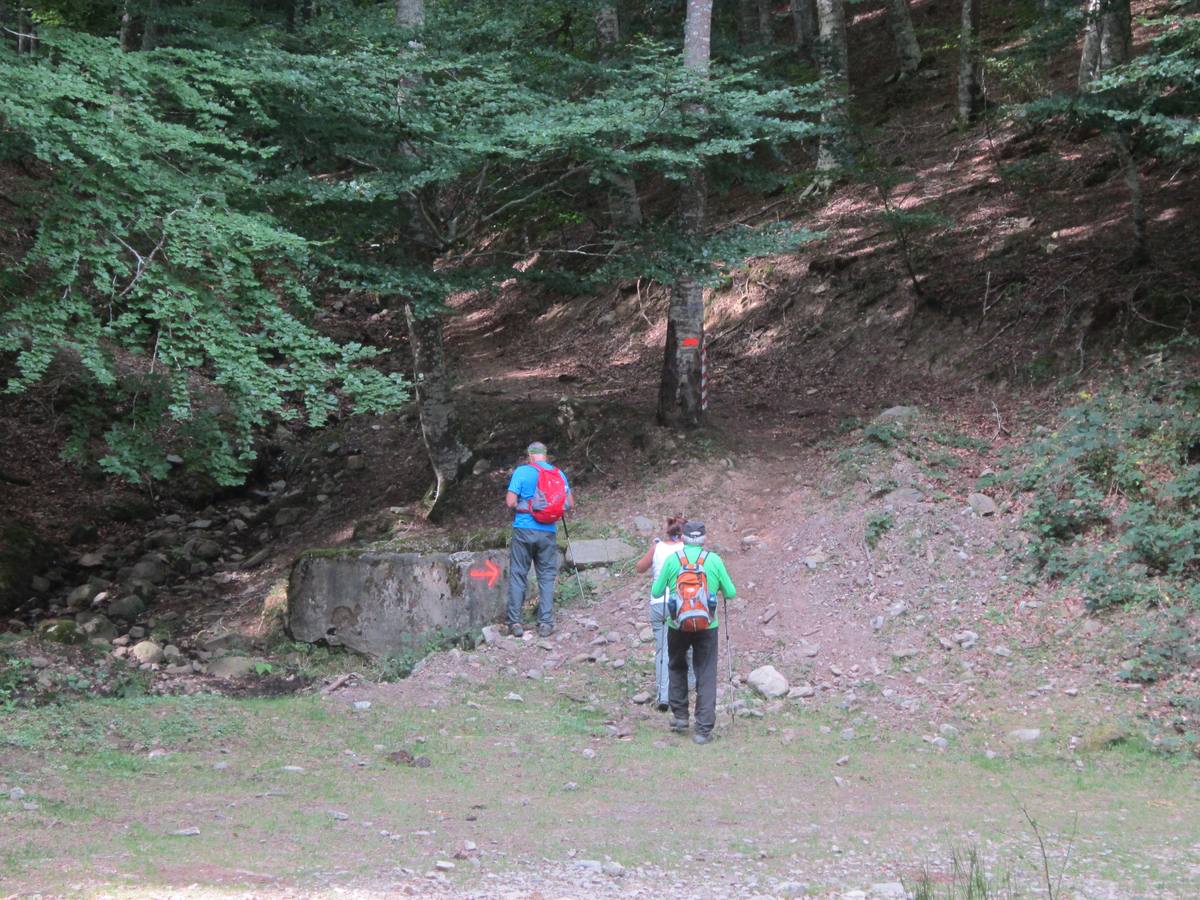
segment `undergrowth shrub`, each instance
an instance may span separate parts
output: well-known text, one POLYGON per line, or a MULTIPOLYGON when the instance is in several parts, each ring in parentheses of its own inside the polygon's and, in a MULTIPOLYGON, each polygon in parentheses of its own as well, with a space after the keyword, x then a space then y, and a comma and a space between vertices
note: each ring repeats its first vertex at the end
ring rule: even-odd
POLYGON ((1098 394, 1080 393, 1076 404, 1061 412, 1058 428, 1042 430, 1020 453, 1020 459, 998 478, 1032 494, 1022 524, 1031 537, 1025 552, 1034 575, 1077 588, 1092 610, 1138 602, 1167 607, 1181 600, 1200 606, 1200 380, 1160 362, 1098 394))

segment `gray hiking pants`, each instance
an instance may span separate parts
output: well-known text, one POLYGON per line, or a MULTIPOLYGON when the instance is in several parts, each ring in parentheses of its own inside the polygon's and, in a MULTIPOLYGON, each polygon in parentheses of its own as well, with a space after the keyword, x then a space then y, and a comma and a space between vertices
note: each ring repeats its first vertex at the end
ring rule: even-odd
POLYGON ((555 532, 514 528, 512 534, 509 567, 509 596, 507 610, 508 625, 520 623, 529 570, 532 562, 536 569, 539 590, 538 625, 553 625, 553 598, 559 559, 555 532))
POLYGON ((697 632, 683 632, 675 628, 668 628, 667 640, 669 663, 669 704, 674 718, 685 722, 689 720, 688 649, 692 651, 695 674, 695 733, 708 735, 715 726, 718 647, 718 628, 712 628, 697 632))

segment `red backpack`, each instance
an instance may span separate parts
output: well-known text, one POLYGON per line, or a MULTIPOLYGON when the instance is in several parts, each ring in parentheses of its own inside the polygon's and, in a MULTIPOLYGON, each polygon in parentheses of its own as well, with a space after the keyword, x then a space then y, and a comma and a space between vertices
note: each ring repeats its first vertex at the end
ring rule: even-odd
POLYGON ((534 494, 527 502, 527 512, 540 524, 553 524, 559 521, 564 515, 567 493, 566 481, 561 471, 555 467, 545 468, 537 465, 538 478, 534 494))
POLYGON ((684 551, 680 550, 678 554, 680 570, 671 599, 671 617, 677 622, 679 630, 687 632, 696 632, 708 629, 713 621, 713 599, 708 589, 706 574, 703 567, 708 551, 702 550, 694 564, 689 562, 684 551))

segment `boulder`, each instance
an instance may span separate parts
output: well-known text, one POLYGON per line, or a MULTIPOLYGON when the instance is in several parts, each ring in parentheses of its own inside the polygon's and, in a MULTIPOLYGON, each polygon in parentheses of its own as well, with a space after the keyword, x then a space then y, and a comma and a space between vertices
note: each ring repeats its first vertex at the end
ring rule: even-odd
POLYGON ((163 649, 158 643, 150 640, 143 640, 132 647, 130 653, 139 663, 146 664, 153 664, 161 662, 164 658, 163 649))
POLYGON ((166 579, 168 572, 166 565, 156 553, 143 558, 134 565, 130 573, 130 578, 148 582, 154 585, 162 584, 166 579))
POLYGON ((243 677, 252 673, 255 669, 256 661, 248 657, 240 656, 227 656, 211 661, 208 665, 208 673, 216 678, 229 679, 243 677))
POLYGON ((183 552, 189 559, 206 561, 210 562, 218 559, 221 555, 221 545, 212 539, 201 537, 196 537, 187 541, 183 548, 183 552))
POLYGON ((647 517, 642 515, 633 516, 632 523, 634 528, 640 535, 647 536, 654 534, 658 529, 654 521, 647 517))
POLYGON ((882 497, 885 503, 896 508, 901 508, 911 506, 920 503, 924 499, 924 495, 919 489, 912 487, 902 487, 891 491, 882 497))
POLYGON ((789 690, 789 686, 786 678, 772 666, 765 665, 751 672, 748 681, 751 687, 766 698, 775 698, 787 695, 789 690))
POLYGON ((135 593, 114 598, 108 605, 108 613, 110 617, 126 621, 132 621, 138 618, 146 609, 146 605, 142 598, 135 593))
POLYGON ((568 563, 578 569, 609 566, 639 555, 635 549, 620 539, 610 538, 602 539, 589 539, 573 541, 568 551, 566 559, 568 563))
POLYGON ((977 493, 971 493, 968 497, 968 504, 975 514, 981 516, 992 516, 996 514, 997 510, 997 506, 994 500, 985 494, 977 493))
POLYGON ((65 644, 79 644, 85 642, 88 636, 79 628, 75 622, 69 619, 47 619, 38 624, 37 635, 44 640, 65 644))
POLYGON ((501 618, 506 606, 508 552, 502 548, 472 552, 426 554, 363 550, 311 551, 302 555, 293 568, 288 587, 287 629, 294 639, 308 642, 323 641, 373 655, 386 655, 421 646, 431 634, 467 634, 501 618))
POLYGON ((919 409, 914 406, 909 406, 897 405, 889 408, 879 413, 873 421, 877 424, 883 424, 907 421, 914 419, 919 415, 919 409))
POLYGON ((113 638, 117 636, 117 628, 107 617, 99 613, 91 612, 82 612, 76 618, 76 623, 91 642, 109 644, 113 638))

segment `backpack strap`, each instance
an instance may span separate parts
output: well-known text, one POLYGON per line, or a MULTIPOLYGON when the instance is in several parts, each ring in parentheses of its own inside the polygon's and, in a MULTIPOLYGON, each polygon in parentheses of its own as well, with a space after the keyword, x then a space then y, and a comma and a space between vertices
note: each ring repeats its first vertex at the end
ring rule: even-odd
POLYGON ((691 564, 687 558, 683 547, 677 552, 677 556, 681 569, 685 568, 691 565, 691 564))
POLYGON ((702 550, 696 561, 695 565, 696 565, 702 568, 708 555, 708 550, 702 550))

